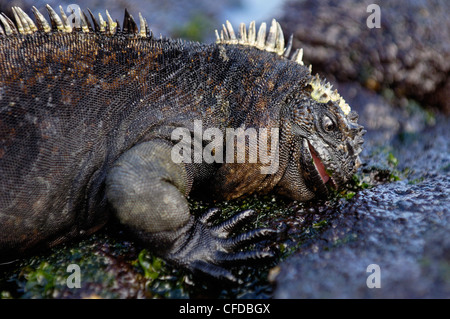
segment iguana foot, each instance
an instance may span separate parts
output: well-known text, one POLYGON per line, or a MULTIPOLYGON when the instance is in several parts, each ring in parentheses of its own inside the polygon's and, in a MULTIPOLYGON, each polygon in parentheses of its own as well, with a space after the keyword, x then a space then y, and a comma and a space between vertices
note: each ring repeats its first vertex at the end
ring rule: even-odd
POLYGON ((220 210, 215 208, 209 210, 199 218, 192 217, 189 223, 181 230, 180 235, 170 251, 165 257, 168 261, 172 261, 179 265, 181 265, 192 272, 195 276, 204 276, 220 280, 227 280, 235 283, 239 282, 229 269, 231 267, 243 264, 266 262, 274 258, 274 252, 263 250, 253 250, 247 251, 242 249, 252 244, 273 238, 277 232, 270 229, 261 229, 253 230, 239 234, 233 236, 233 233, 256 216, 256 212, 249 210, 244 211, 217 225, 213 225, 212 222, 217 219, 220 214, 220 210))

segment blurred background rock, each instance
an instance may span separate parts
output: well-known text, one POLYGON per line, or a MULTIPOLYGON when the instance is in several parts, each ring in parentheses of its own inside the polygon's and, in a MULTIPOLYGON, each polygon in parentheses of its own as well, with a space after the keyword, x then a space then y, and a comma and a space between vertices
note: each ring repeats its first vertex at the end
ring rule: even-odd
MULTIPOLYGON (((358 83, 370 91, 379 93, 388 100, 395 99, 393 104, 398 107, 412 108, 411 99, 426 109, 450 114, 450 20, 448 16, 450 9, 450 2, 445 0, 399 0, 380 3, 381 17, 381 28, 369 28, 366 23, 367 19, 372 12, 367 12, 367 7, 374 1, 368 0, 363 1, 347 0, 340 1, 330 0, 287 1, 279 19, 286 34, 294 34, 294 46, 304 48, 304 62, 313 65, 313 71, 323 74, 327 79, 336 84, 354 82, 358 83)), ((352 97, 355 93, 345 92, 341 95, 352 97)))

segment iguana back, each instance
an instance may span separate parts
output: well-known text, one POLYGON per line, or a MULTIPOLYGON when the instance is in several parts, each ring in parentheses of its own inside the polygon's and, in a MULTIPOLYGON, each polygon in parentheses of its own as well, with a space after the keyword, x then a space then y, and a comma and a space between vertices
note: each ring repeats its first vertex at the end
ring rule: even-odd
MULTIPOLYGON (((98 188, 102 176, 95 177, 91 174, 105 175, 105 169, 125 150, 131 147, 160 121, 174 119, 174 125, 179 114, 164 111, 169 105, 172 110, 175 91, 165 88, 170 84, 185 92, 192 83, 181 82, 179 76, 185 72, 182 67, 175 70, 173 61, 178 59, 180 65, 187 65, 188 58, 186 52, 195 55, 192 50, 177 49, 181 46, 168 41, 156 41, 152 39, 117 35, 113 37, 101 34, 81 33, 41 33, 12 37, 0 37, 0 67, 2 71, 0 79, 0 129, 2 146, 0 163, 1 193, 0 205, 3 213, 9 216, 6 221, 2 218, 2 227, 7 227, 4 223, 23 223, 23 228, 39 229, 38 223, 46 223, 45 232, 50 237, 49 229, 61 229, 61 222, 67 226, 66 231, 73 229, 74 224, 99 226, 86 218, 104 218, 98 215, 65 217, 75 211, 86 211, 85 198, 99 193, 89 188, 98 188), (48 212, 47 220, 43 220, 39 213, 34 221, 21 219, 19 211, 48 212)), ((189 103, 180 104, 180 114, 187 114, 182 108, 190 107, 189 103)), ((90 202, 94 205, 99 198, 91 197, 90 202)), ((177 99, 184 98, 178 94, 177 99)), ((196 108, 192 105, 191 112, 196 108)))

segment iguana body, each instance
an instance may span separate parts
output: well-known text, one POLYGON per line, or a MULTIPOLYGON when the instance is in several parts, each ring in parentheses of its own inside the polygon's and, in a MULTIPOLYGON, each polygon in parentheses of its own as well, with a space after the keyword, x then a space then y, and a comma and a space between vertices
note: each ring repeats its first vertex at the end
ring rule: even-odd
MULTIPOLYGON (((189 269, 221 277, 233 278, 221 266, 230 261, 270 257, 270 253, 260 251, 233 253, 236 248, 271 235, 269 230, 258 230, 233 238, 226 238, 229 232, 252 216, 254 212, 246 211, 217 227, 208 225, 218 212, 213 209, 200 218, 191 217, 186 196, 200 194, 219 200, 275 190, 298 200, 308 200, 326 191, 323 175, 325 170, 317 167, 317 156, 333 173, 331 178, 338 187, 356 171, 362 131, 336 94, 327 100, 328 88, 312 77, 297 55, 293 61, 246 42, 240 46, 229 28, 217 43, 209 45, 151 38, 141 18, 141 34, 131 17, 126 13, 123 30, 116 28, 113 22, 97 22, 94 30, 88 31, 86 16, 81 16, 82 30, 68 30, 69 25, 65 19, 59 20, 49 7, 52 29, 35 11, 38 32, 21 10, 15 8, 24 32, 14 32, 12 22, 3 20, 4 35, 0 35, 0 187, 0 255, 9 257, 36 247, 49 246, 96 231, 113 215, 136 237, 166 259, 189 269), (261 163, 175 163, 170 155, 174 145, 171 135, 175 128, 183 127, 194 133, 194 120, 201 120, 204 128, 252 127, 279 128, 279 168, 274 174, 260 174, 261 163), (325 111, 335 134, 329 137, 314 126, 322 126, 325 111), (325 136, 324 148, 318 141, 325 136), (343 145, 336 151, 333 145, 343 145)), ((283 52, 278 30, 273 49, 283 52)), ((273 40, 267 39, 267 48, 272 47, 273 40)), ((259 43, 266 44, 258 35, 259 43)))

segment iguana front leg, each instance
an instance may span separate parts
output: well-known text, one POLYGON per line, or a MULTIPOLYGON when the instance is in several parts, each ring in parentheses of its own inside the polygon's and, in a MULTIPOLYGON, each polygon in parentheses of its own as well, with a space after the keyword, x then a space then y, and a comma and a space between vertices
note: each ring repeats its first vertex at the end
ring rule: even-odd
POLYGON ((172 146, 169 142, 159 139, 155 139, 135 146, 123 154, 113 165, 106 179, 106 195, 115 212, 118 219, 123 224, 133 233, 135 237, 151 247, 153 251, 168 261, 184 267, 195 273, 203 273, 219 279, 226 278, 235 281, 235 277, 224 267, 244 261, 259 260, 273 257, 272 253, 259 251, 232 252, 238 248, 267 238, 273 235, 274 231, 266 229, 256 230, 229 238, 229 234, 255 215, 254 211, 245 211, 217 226, 212 226, 211 222, 219 213, 217 209, 210 210, 200 218, 196 218, 190 214, 186 197, 189 193, 194 177, 184 163, 174 163, 171 159, 171 150, 172 146))

